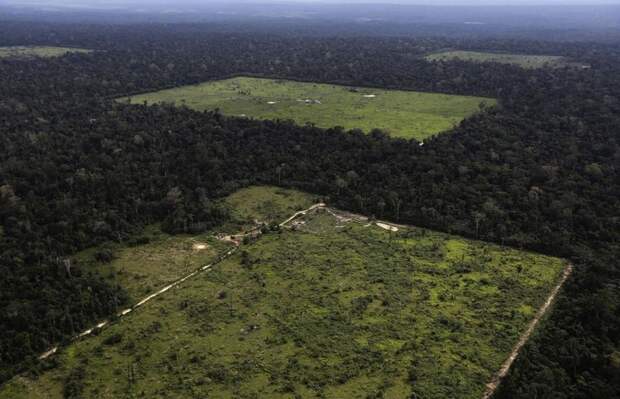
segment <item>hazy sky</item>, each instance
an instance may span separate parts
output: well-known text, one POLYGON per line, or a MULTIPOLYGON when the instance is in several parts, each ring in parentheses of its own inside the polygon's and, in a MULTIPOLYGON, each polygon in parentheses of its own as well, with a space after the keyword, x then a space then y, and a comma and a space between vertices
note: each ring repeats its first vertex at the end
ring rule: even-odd
POLYGON ((13 4, 64 5, 78 4, 85 5, 125 4, 132 5, 167 4, 171 5, 186 4, 244 3, 277 3, 281 4, 292 3, 329 4, 374 3, 399 4, 438 5, 551 5, 574 4, 590 5, 613 4, 620 4, 620 0, 231 0, 227 1, 223 0, 172 0, 168 1, 164 0, 0 0, 0 4, 13 4))
MULTIPOLYGON (((249 2, 276 3, 297 2, 320 4, 323 3, 331 4, 354 3, 377 3, 400 4, 413 4, 436 5, 518 5, 525 4, 530 5, 534 4, 538 5, 577 4, 589 5, 596 4, 620 4, 620 0, 287 0, 283 1, 279 0, 245 0, 249 2)), ((149 1, 147 0, 138 0, 141 1, 149 1)))

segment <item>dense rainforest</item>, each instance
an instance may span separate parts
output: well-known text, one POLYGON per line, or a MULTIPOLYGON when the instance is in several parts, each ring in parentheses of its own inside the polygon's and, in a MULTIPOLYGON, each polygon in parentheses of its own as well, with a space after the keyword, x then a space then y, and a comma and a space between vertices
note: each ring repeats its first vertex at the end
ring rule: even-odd
POLYGON ((550 316, 520 356, 497 396, 501 398, 611 398, 620 396, 620 266, 618 260, 620 222, 620 45, 507 39, 379 37, 352 38, 212 32, 201 24, 171 25, 93 26, 15 23, 0 23, 0 46, 32 44, 73 46, 96 50, 47 59, 0 59, 0 382, 21 371, 53 366, 53 360, 37 362, 37 354, 100 318, 112 314, 126 299, 125 292, 70 263, 70 254, 100 242, 127 240, 144 226, 159 220, 171 232, 204 231, 227 216, 216 205, 217 199, 248 184, 275 184, 302 189, 321 196, 334 206, 380 217, 569 258, 576 270, 550 316), (289 121, 256 121, 169 105, 149 106, 117 103, 114 97, 240 74, 247 74, 314 81, 497 97, 500 105, 480 112, 449 131, 421 143, 392 138, 383 131, 362 132, 299 126, 289 121), (449 48, 563 55, 592 66, 588 69, 567 68, 527 70, 511 65, 457 61, 428 63, 422 57, 429 52, 449 48))

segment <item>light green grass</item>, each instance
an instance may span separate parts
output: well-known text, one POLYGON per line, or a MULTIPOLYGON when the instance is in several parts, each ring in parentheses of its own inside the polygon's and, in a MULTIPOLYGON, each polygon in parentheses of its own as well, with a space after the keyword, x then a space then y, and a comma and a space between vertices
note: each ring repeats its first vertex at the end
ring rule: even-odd
POLYGON ((171 236, 161 231, 158 225, 148 226, 138 238, 147 239, 148 243, 141 245, 131 246, 126 243, 109 243, 79 252, 73 258, 75 264, 84 271, 101 275, 110 282, 120 284, 128 293, 133 303, 203 266, 214 261, 217 257, 229 249, 230 244, 217 240, 214 235, 221 230, 237 233, 247 227, 254 226, 256 220, 263 222, 281 222, 298 210, 307 208, 314 203, 311 195, 294 190, 290 190, 269 186, 253 186, 241 189, 222 200, 230 209, 232 220, 225 225, 202 234, 171 236), (116 258, 110 263, 99 263, 95 258, 95 254, 104 248, 111 249, 116 258))
POLYGON ((100 247, 92 248, 80 252, 73 257, 77 265, 86 271, 99 274, 111 282, 120 284, 128 293, 133 304, 153 292, 192 272, 202 266, 211 262, 228 249, 229 245, 215 239, 211 233, 195 235, 171 236, 160 231, 158 226, 149 226, 143 236, 150 237, 150 243, 133 247, 125 245, 113 244, 107 244, 100 247), (116 257, 111 263, 101 263, 95 260, 94 255, 103 247, 112 249, 116 257))
POLYGON ((46 46, 11 46, 9 47, 0 47, 0 59, 5 58, 27 58, 38 57, 47 58, 63 56, 69 53, 87 53, 92 51, 92 50, 77 48, 58 47, 46 46))
POLYGON ((369 397, 408 398, 414 393, 421 398, 479 398, 490 376, 497 370, 532 317, 530 308, 539 308, 563 269, 562 260, 415 228, 390 233, 380 228, 352 222, 341 226, 328 214, 309 215, 299 230, 268 234, 247 246, 209 272, 197 276, 105 329, 100 335, 77 342, 57 355, 58 366, 37 378, 16 377, 0 390, 0 398, 58 398, 72 375, 82 388, 81 398, 145 397, 150 398, 365 398, 369 397), (111 336, 120 337, 120 342, 110 343, 111 336), (77 370, 83 370, 83 376, 76 378, 77 370))
POLYGON ((300 210, 305 209, 318 202, 315 196, 295 190, 291 190, 270 186, 251 186, 237 191, 226 198, 225 202, 231 210, 231 214, 236 221, 243 223, 253 223, 255 219, 260 222, 282 222, 296 212, 300 210))
POLYGON ((479 110, 479 105, 484 102, 488 107, 496 104, 495 100, 486 98, 406 91, 373 89, 369 88, 353 88, 335 85, 243 77, 228 79, 181 87, 119 99, 139 104, 145 102, 150 104, 165 102, 201 110, 218 108, 225 114, 233 116, 245 116, 262 119, 290 119, 301 125, 311 123, 324 128, 339 126, 349 129, 358 128, 368 132, 375 128, 384 130, 396 137, 423 139, 451 128, 479 110), (374 94, 375 98, 363 97, 374 94))
POLYGON ((584 67, 584 64, 570 62, 567 58, 562 56, 540 55, 511 54, 507 53, 474 52, 473 51, 448 51, 428 55, 426 58, 429 61, 448 61, 457 59, 465 61, 478 62, 492 62, 516 65, 525 68, 532 69, 546 67, 558 68, 567 66, 584 67))

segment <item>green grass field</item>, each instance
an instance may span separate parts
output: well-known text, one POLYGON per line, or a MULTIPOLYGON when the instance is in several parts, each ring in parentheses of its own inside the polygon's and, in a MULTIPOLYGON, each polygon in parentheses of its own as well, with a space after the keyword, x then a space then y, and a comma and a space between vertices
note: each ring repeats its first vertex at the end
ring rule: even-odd
POLYGON ((58 57, 70 53, 84 53, 91 52, 91 50, 76 48, 57 47, 47 46, 12 46, 8 47, 0 47, 0 58, 24 58, 41 57, 45 58, 58 57))
POLYGON ((254 221, 265 222, 281 222, 299 210, 306 209, 318 201, 314 196, 299 191, 283 189, 277 187, 265 186, 252 186, 237 191, 226 198, 225 202, 231 211, 231 215, 234 221, 241 225, 250 224, 254 224, 254 221))
POLYGON ((244 188, 223 199, 224 204, 230 209, 232 220, 221 228, 198 235, 183 235, 171 236, 161 231, 157 225, 147 227, 141 235, 133 239, 134 243, 141 241, 146 244, 136 246, 129 244, 108 243, 104 245, 79 252, 73 257, 74 263, 84 271, 99 274, 111 282, 120 284, 129 293, 131 302, 135 303, 144 297, 209 263, 213 262, 218 256, 230 249, 230 243, 225 243, 216 239, 214 233, 220 230, 235 233, 255 225, 255 218, 261 222, 281 222, 296 211, 307 208, 313 204, 313 196, 297 191, 268 186, 244 188), (115 259, 108 263, 101 263, 95 259, 95 254, 103 249, 111 250, 115 255, 115 259))
POLYGON ((102 263, 97 261, 94 256, 101 248, 91 248, 78 253, 74 256, 75 264, 83 270, 101 275, 108 280, 119 284, 128 291, 131 303, 135 303, 149 294, 206 264, 210 263, 219 255, 229 249, 229 245, 215 239, 212 234, 204 234, 192 236, 171 236, 160 231, 158 226, 149 226, 141 237, 148 237, 149 242, 143 245, 131 246, 116 244, 107 244, 103 247, 112 250, 116 258, 108 263, 102 263))
POLYGON ((446 61, 458 59, 466 61, 477 62, 492 62, 516 65, 525 68, 532 69, 546 67, 558 68, 568 66, 581 67, 585 64, 574 63, 561 56, 539 55, 530 55, 502 53, 477 52, 471 51, 447 51, 428 55, 426 58, 429 61, 446 61))
MULTIPOLYGON (((295 228, 266 234, 208 272, 198 275, 93 336, 70 345, 55 357, 56 366, 37 377, 18 376, 0 389, 0 398, 175 398, 409 398, 414 393, 420 398, 479 398, 488 379, 499 367, 559 277, 563 266, 561 260, 416 228, 390 232, 363 221, 340 221, 324 211, 304 218, 295 228)), ((236 197, 267 198, 279 189, 250 188, 236 197)), ((282 195, 271 203, 293 206, 281 197, 310 199, 301 195, 282 195)), ((265 209, 251 204, 238 214, 247 216, 250 209, 265 209)), ((143 252, 145 247, 131 247, 126 251, 143 252)), ((186 246, 194 242, 188 236, 186 246)))
POLYGON ((326 84, 305 83, 293 81, 238 77, 236 78, 181 87, 119 99, 125 101, 129 100, 133 103, 173 103, 200 110, 219 108, 225 115, 244 116, 262 119, 290 119, 301 125, 311 123, 324 128, 339 126, 349 129, 358 128, 367 132, 378 127, 396 137, 423 139, 449 129, 479 110, 479 104, 483 102, 488 106, 495 106, 495 99, 408 91, 355 88, 326 84))

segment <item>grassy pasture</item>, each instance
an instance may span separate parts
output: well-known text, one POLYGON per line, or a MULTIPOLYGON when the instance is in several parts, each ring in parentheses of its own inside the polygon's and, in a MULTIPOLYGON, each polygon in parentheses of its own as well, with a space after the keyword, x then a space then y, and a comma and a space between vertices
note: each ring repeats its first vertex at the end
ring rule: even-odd
MULTIPOLYGON (((97 273, 112 282, 120 284, 128 292, 132 303, 192 272, 202 266, 212 262, 220 255, 230 249, 230 243, 225 243, 216 239, 213 231, 197 235, 183 235, 171 236, 161 231, 157 225, 147 226, 143 233, 124 244, 110 243, 81 251, 73 257, 76 265, 86 272, 97 273), (96 260, 95 255, 104 249, 110 250, 116 256, 110 263, 103 263, 96 260)), ((232 220, 227 225, 217 229, 235 233, 249 226, 253 226, 255 219, 265 222, 280 222, 297 211, 313 205, 313 196, 297 191, 267 186, 255 186, 242 189, 223 199, 224 204, 230 209, 232 220)))
POLYGON ((69 53, 87 53, 93 51, 91 50, 76 48, 57 47, 49 46, 10 46, 8 47, 0 47, 0 59, 5 58, 29 58, 38 57, 47 58, 63 56, 69 53))
POLYGON ((562 56, 540 55, 530 55, 502 53, 481 52, 467 51, 447 51, 428 55, 425 60, 432 61, 447 61, 459 59, 460 60, 475 62, 492 62, 517 65, 523 68, 533 69, 546 67, 559 68, 567 66, 581 67, 585 65, 571 62, 567 58, 562 56))
POLYGON ((378 127, 396 137, 423 139, 449 129, 479 110, 479 104, 483 102, 490 106, 495 105, 495 100, 486 98, 406 91, 356 88, 335 85, 243 77, 208 82, 153 92, 120 99, 134 103, 173 103, 200 110, 219 108, 225 114, 233 116, 244 116, 262 119, 290 119, 299 124, 311 123, 324 128, 339 126, 349 129, 358 128, 367 132, 378 127))
MULTIPOLYGON (((374 225, 355 222, 340 222, 325 212, 305 217, 297 229, 271 233, 248 245, 210 271, 197 276, 102 331, 99 335, 74 343, 56 356, 57 366, 35 378, 19 376, 0 389, 0 398, 59 398, 72 391, 82 398, 146 397, 151 398, 365 398, 369 397, 408 398, 413 393, 422 398, 479 398, 489 377, 496 371, 560 275, 563 266, 561 260, 416 228, 389 232, 374 225)), ((252 188, 240 196, 268 197, 268 190, 252 188)))
POLYGON ((282 222, 299 210, 306 209, 318 201, 312 195, 294 190, 289 190, 276 187, 266 186, 252 186, 237 191, 227 197, 224 201, 230 209, 233 220, 241 224, 251 224, 256 220, 262 222, 282 222))
POLYGON ((211 234, 204 234, 192 236, 171 236, 160 231, 157 225, 147 227, 141 237, 147 237, 149 242, 142 245, 130 246, 118 244, 108 244, 101 247, 91 248, 80 252, 73 257, 77 265, 86 271, 99 274, 110 281, 120 284, 128 292, 131 302, 134 303, 161 288, 192 272, 200 267, 213 261, 220 254, 226 251, 229 245, 217 240, 211 234), (110 249, 115 255, 115 259, 108 263, 97 262, 94 255, 103 248, 110 249))

